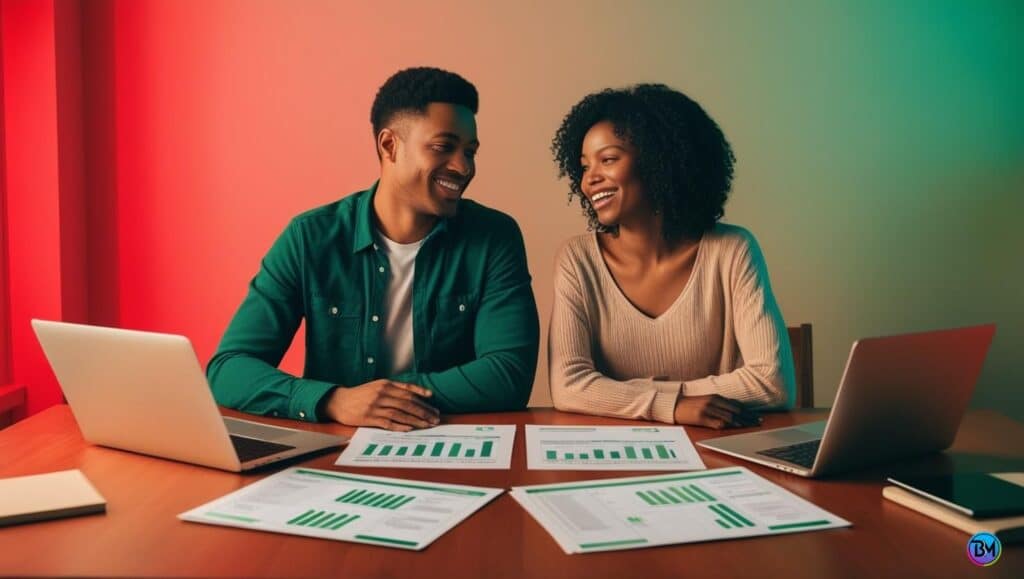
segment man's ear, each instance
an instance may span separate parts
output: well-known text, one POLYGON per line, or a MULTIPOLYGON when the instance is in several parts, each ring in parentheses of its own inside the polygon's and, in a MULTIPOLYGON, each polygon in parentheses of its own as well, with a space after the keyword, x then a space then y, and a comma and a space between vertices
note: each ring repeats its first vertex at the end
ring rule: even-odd
POLYGON ((377 136, 377 146, 378 154, 383 162, 385 160, 394 163, 397 157, 398 137, 394 130, 390 128, 383 128, 377 136))

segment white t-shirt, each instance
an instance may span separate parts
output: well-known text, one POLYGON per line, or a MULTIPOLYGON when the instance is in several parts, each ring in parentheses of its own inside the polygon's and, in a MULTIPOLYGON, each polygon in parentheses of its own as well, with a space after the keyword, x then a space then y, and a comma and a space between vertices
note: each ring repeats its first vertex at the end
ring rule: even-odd
POLYGON ((385 357, 385 376, 393 376, 410 370, 413 366, 414 354, 412 298, 415 263, 416 257, 424 241, 422 240, 409 244, 402 244, 392 241, 376 230, 375 234, 378 249, 388 257, 391 276, 386 290, 384 302, 384 345, 387 353, 385 357))

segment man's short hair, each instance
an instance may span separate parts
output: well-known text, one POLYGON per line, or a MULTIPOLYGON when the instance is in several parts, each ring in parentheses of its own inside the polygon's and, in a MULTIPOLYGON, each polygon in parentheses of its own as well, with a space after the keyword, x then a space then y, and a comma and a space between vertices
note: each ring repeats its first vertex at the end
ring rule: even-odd
POLYGON ((424 114, 430 103, 447 103, 465 106, 475 115, 478 110, 478 94, 476 88, 469 82, 457 74, 437 68, 429 67, 416 67, 402 70, 391 76, 379 89, 372 105, 370 118, 375 137, 389 124, 396 115, 403 113, 424 114))

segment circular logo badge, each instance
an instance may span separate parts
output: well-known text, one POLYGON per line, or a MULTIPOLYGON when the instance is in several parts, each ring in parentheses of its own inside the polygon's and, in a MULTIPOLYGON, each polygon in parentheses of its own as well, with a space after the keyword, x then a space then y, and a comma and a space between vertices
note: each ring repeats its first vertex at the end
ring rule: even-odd
POLYGON ((996 563, 1001 556, 1002 548, 999 539, 993 534, 986 532, 979 532, 971 537, 967 544, 967 554, 972 563, 979 566, 990 566, 996 563))

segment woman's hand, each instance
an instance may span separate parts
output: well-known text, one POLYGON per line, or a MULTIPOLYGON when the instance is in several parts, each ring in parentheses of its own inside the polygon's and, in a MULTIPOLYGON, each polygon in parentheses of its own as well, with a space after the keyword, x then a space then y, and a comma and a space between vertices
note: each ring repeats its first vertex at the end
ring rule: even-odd
POLYGON ((715 394, 702 396, 680 397, 676 404, 674 412, 674 419, 677 424, 685 424, 703 426, 718 429, 730 427, 741 427, 756 426, 761 424, 762 418, 754 412, 745 409, 741 403, 715 394))

